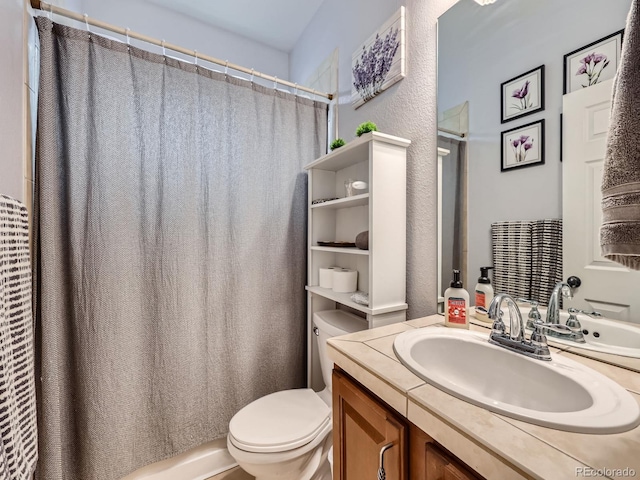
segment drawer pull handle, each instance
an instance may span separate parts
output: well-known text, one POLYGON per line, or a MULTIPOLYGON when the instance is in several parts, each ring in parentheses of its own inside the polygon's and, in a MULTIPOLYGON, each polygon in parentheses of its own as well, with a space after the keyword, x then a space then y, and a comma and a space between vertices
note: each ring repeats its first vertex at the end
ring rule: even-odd
POLYGON ((377 480, 386 480, 386 474, 384 468, 384 453, 395 445, 393 443, 389 443, 381 448, 380 452, 379 463, 379 467, 377 476, 377 480))

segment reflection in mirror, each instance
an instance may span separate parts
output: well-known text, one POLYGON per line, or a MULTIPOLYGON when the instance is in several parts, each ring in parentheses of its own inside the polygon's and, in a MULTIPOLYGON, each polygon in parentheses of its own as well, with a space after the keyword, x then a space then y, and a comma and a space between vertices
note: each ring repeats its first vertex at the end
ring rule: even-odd
POLYGON ((438 198, 439 212, 446 212, 446 215, 440 214, 439 219, 439 269, 441 281, 439 285, 438 312, 444 312, 444 291, 448 288, 453 269, 461 271, 463 284, 468 286, 466 258, 467 243, 466 226, 466 180, 467 176, 466 165, 466 143, 461 136, 457 139, 451 134, 443 134, 438 137, 438 198))
MULTIPOLYGON (((449 283, 455 255, 453 248, 468 239, 468 246, 457 260, 465 276, 465 286, 472 294, 481 266, 494 264, 495 234, 492 242, 492 224, 524 225, 533 232, 540 221, 558 220, 546 223, 540 236, 524 232, 524 244, 513 241, 511 232, 503 235, 508 263, 521 265, 527 277, 516 281, 530 297, 535 295, 533 286, 538 280, 541 305, 545 306, 550 286, 558 279, 576 275, 584 280, 573 300, 565 300, 563 307, 602 312, 605 317, 640 324, 640 275, 605 260, 599 255, 600 185, 612 86, 611 73, 619 59, 616 43, 606 44, 610 63, 589 66, 607 70, 599 76, 580 76, 580 59, 573 53, 584 47, 585 58, 601 46, 591 44, 614 34, 624 28, 632 0, 500 0, 484 7, 472 0, 460 0, 438 20, 438 79, 439 147, 452 151, 462 143, 466 152, 466 175, 455 195, 462 195, 458 202, 450 200, 444 167, 452 156, 443 157, 441 231, 442 264, 440 284, 444 290, 449 283), (576 85, 575 76, 586 85, 564 95, 564 84, 576 85), (503 109, 528 109, 531 103, 531 113, 503 115, 503 109), (467 105, 468 117, 466 124, 454 115, 467 105), (447 230, 452 224, 465 226, 455 230, 452 238, 447 230), (533 266, 537 260, 542 266, 533 280, 533 266), (522 160, 527 168, 507 168, 522 160), (516 139, 514 132, 530 128, 516 139), (559 235, 557 246, 553 247, 553 235, 559 235), (508 83, 522 77, 522 85, 508 83), (502 95, 503 83, 511 88, 502 95), (565 80, 565 57, 569 59, 565 80), (575 56, 579 64, 570 63, 575 56), (536 95, 545 96, 541 103, 536 95), (466 208, 455 209, 466 202, 466 208)), ((496 271, 494 275, 514 279, 513 271, 496 271)), ((630 368, 640 369, 640 361, 636 361, 630 368)))

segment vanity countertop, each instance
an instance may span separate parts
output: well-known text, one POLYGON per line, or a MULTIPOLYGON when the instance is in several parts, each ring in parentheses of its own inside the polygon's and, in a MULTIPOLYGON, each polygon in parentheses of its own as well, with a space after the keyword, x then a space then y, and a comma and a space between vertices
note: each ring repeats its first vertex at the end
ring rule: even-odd
MULTIPOLYGON (((532 478, 559 479, 587 476, 591 478, 618 478, 640 476, 640 427, 620 434, 594 435, 565 432, 530 424, 488 411, 452 396, 430 385, 403 366, 393 352, 393 341, 398 334, 416 328, 444 328, 442 316, 435 315, 333 338, 328 341, 329 354, 333 362, 472 468, 488 479, 532 478), (590 469, 599 470, 598 475, 594 472, 586 473, 590 469)), ((571 348, 552 348, 552 354, 566 356, 607 376, 628 390, 640 404, 640 373, 586 358, 570 352, 571 348)), ((490 329, 472 324, 471 330, 488 334, 490 329)))

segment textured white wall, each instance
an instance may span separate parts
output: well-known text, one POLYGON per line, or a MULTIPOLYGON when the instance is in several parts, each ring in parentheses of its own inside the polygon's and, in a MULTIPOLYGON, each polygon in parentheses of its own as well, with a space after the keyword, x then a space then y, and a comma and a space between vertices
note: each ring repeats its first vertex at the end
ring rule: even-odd
POLYGON ((339 47, 339 85, 340 95, 339 118, 339 135, 347 140, 352 139, 358 124, 368 120, 374 121, 383 132, 411 139, 412 143, 408 153, 407 176, 407 300, 409 305, 408 318, 415 318, 436 312, 437 269, 436 218, 437 117, 436 102, 436 21, 456 0, 336 0, 326 0, 290 54, 290 80, 302 83, 335 48, 339 47), (350 103, 351 81, 351 54, 389 17, 402 5, 406 5, 407 23, 407 77, 355 111, 350 103))
POLYGON ((8 195, 20 200, 24 200, 24 144, 23 129, 24 125, 23 100, 26 87, 24 76, 23 6, 22 0, 1 0, 0 5, 0 58, 0 117, 0 194, 8 195))
POLYGON ((563 55, 625 27, 631 0, 516 0, 502 1, 484 8, 469 0, 462 0, 439 19, 439 107, 442 111, 468 100, 470 129, 468 140, 469 179, 468 222, 469 241, 468 276, 472 283, 480 275, 479 266, 491 264, 490 223, 498 221, 556 218, 562 217, 562 165, 560 161, 560 115, 562 111, 563 81, 563 55), (500 124, 500 84, 505 81, 545 63, 545 111, 500 124), (505 172, 500 171, 500 132, 545 118, 545 165, 505 172))
MULTIPOLYGON (((123 27, 187 48, 206 54, 262 72, 284 78, 288 77, 289 57, 288 53, 275 49, 232 32, 217 28, 192 18, 143 0, 52 0, 52 3, 118 26, 123 27)), ((143 48, 159 53, 161 49, 142 43, 143 48)), ((167 51, 168 55, 181 56, 173 52, 167 51)), ((81 29, 84 25, 73 25, 81 29)), ((58 21, 57 16, 53 21, 58 21)))

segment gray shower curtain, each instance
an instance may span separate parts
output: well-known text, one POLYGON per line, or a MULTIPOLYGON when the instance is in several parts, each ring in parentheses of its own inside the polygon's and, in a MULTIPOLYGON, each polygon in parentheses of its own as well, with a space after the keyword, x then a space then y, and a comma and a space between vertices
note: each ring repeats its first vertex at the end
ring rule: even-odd
POLYGON ((37 154, 37 309, 40 447, 39 478, 49 480, 114 480, 136 469, 224 435, 231 416, 247 403, 270 392, 304 385, 306 226, 306 177, 301 167, 323 153, 326 142, 326 106, 206 70, 39 18, 41 69, 37 154))
MULTIPOLYGON (((451 152, 444 159, 442 166, 442 209, 443 213, 442 224, 442 269, 440 273, 442 281, 442 290, 438 295, 444 295, 444 291, 448 288, 453 269, 462 270, 464 278, 467 275, 467 265, 465 253, 466 241, 466 206, 467 148, 466 141, 453 139, 449 137, 438 135, 438 146, 451 152)), ((468 278, 462 279, 470 283, 468 278)))

